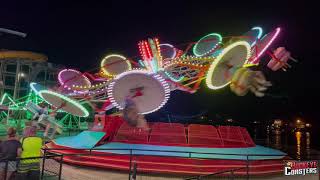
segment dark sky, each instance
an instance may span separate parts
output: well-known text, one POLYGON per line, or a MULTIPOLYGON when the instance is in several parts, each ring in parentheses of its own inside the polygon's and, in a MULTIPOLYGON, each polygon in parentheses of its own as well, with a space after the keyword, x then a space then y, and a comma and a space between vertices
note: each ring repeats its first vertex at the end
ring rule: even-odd
POLYGON ((176 114, 187 115, 195 114, 204 109, 208 110, 210 117, 215 118, 216 114, 228 118, 238 119, 243 121, 262 120, 279 117, 292 118, 299 116, 315 123, 317 122, 319 96, 318 81, 319 58, 316 37, 317 28, 316 23, 318 18, 311 4, 303 1, 258 1, 254 2, 238 1, 203 1, 199 0, 190 2, 184 1, 118 1, 114 2, 104 1, 97 3, 93 1, 68 3, 55 1, 45 2, 26 1, 22 3, 13 0, 1 1, 0 10, 0 27, 4 27, 18 30, 28 33, 27 38, 23 39, 11 36, 0 36, 0 48, 31 50, 47 54, 51 62, 63 64, 71 68, 77 68, 83 70, 96 69, 102 57, 109 53, 119 53, 131 58, 138 55, 137 42, 143 39, 155 36, 159 37, 161 42, 166 42, 178 45, 198 40, 202 36, 211 32, 218 32, 224 36, 241 35, 254 26, 261 26, 267 33, 280 25, 283 30, 273 47, 285 46, 299 62, 288 72, 270 72, 265 66, 259 67, 274 84, 269 92, 277 96, 258 98, 249 95, 242 97, 238 97, 232 94, 228 88, 216 91, 209 90, 203 83, 201 90, 193 95, 178 92, 174 92, 167 106, 157 114, 162 114, 166 111, 176 114))

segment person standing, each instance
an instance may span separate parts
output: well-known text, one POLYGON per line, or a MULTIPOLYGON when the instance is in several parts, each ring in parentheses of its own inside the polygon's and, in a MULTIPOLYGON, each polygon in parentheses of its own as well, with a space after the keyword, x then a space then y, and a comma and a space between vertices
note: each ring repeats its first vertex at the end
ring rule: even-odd
POLYGON ((16 171, 17 167, 17 162, 16 158, 20 157, 22 152, 22 148, 21 144, 17 139, 16 135, 16 131, 13 127, 9 127, 7 131, 7 140, 2 142, 0 145, 0 151, 1 149, 0 158, 0 178, 1 180, 5 180, 4 178, 6 172, 6 180, 10 179, 12 174, 16 171))
POLYGON ((42 138, 36 136, 37 127, 36 126, 32 126, 30 127, 26 127, 24 131, 24 135, 22 139, 21 138, 22 150, 21 159, 20 163, 18 167, 18 172, 16 176, 16 180, 38 180, 40 176, 40 162, 41 150, 43 143, 42 138))

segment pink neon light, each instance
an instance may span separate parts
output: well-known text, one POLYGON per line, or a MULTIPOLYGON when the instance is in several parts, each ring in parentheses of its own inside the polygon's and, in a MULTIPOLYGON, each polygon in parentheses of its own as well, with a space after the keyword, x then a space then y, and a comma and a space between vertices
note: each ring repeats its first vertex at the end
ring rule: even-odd
MULTIPOLYGON (((257 64, 258 62, 258 60, 264 53, 269 47, 272 43, 277 37, 279 34, 281 29, 279 27, 276 29, 276 33, 274 35, 264 48, 255 56, 254 55, 254 59, 249 61, 252 62, 250 63, 257 64)), ((254 45, 257 46, 258 46, 258 44, 254 45)))
POLYGON ((61 85, 65 88, 69 88, 70 87, 65 84, 70 81, 80 77, 80 76, 86 79, 86 81, 90 83, 91 84, 90 80, 79 71, 72 69, 65 69, 61 70, 58 74, 58 80, 61 85), (63 79, 62 74, 65 72, 67 71, 71 71, 76 73, 77 74, 79 75, 76 77, 71 78, 66 80, 63 79))
POLYGON ((62 74, 63 73, 67 71, 71 71, 74 72, 78 74, 82 74, 78 71, 73 69, 65 69, 61 70, 58 74, 58 79, 60 84, 62 85, 66 84, 65 83, 63 79, 62 74))

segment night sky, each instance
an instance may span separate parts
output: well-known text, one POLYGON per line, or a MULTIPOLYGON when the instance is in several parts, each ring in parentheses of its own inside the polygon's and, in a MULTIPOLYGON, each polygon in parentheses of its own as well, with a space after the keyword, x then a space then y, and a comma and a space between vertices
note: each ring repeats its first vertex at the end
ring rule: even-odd
MULTIPOLYGON (((185 1, 121 1, 113 2, 105 1, 98 3, 91 1, 84 3, 61 3, 57 1, 41 2, 30 1, 22 3, 10 0, 0 2, 0 27, 9 28, 19 30, 28 34, 27 38, 23 39, 18 37, 5 35, 0 37, 0 49, 11 49, 30 50, 47 54, 50 62, 61 64, 84 71, 97 69, 103 56, 110 53, 119 53, 129 57, 134 57, 138 55, 137 42, 153 36, 159 37, 160 41, 178 45, 196 41, 201 37, 211 32, 216 32, 226 36, 243 34, 255 26, 261 26, 266 33, 279 26, 283 30, 280 36, 272 47, 285 46, 299 62, 292 67, 288 72, 272 72, 264 66, 259 67, 274 84, 268 92, 274 95, 261 98, 257 98, 250 94, 244 97, 238 97, 230 92, 229 87, 216 91, 209 90, 203 82, 201 89, 194 95, 179 92, 174 92, 168 104, 156 114, 153 118, 163 115, 167 112, 182 115, 194 115, 206 109, 210 118, 231 118, 241 121, 266 120, 274 118, 281 118, 290 119, 299 117, 318 125, 319 91, 318 87, 319 52, 319 47, 316 40, 317 36, 317 18, 311 4, 301 1, 297 3, 290 1, 259 1, 255 2, 235 1, 193 1, 189 3, 185 1)), ((269 60, 266 56, 261 60, 269 60)))

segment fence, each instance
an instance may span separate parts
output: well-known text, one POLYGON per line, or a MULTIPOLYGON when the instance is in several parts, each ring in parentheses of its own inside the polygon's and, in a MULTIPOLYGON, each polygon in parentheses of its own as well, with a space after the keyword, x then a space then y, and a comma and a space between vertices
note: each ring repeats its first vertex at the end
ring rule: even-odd
MULTIPOLYGON (((163 151, 157 150, 135 149, 122 149, 102 148, 97 149, 78 149, 86 152, 82 153, 64 153, 60 155, 63 157, 77 157, 77 159, 81 159, 82 156, 86 158, 90 157, 113 156, 129 156, 128 168, 129 170, 127 172, 129 176, 129 180, 135 180, 137 176, 144 174, 145 172, 140 174, 139 169, 139 162, 134 159, 140 156, 150 156, 150 155, 135 153, 139 151, 144 152, 150 151, 153 152, 158 152, 158 154, 169 153, 184 153, 188 154, 187 158, 193 158, 193 154, 206 154, 219 156, 241 156, 245 157, 243 161, 245 162, 243 167, 226 169, 220 171, 216 171, 205 175, 201 175, 189 177, 183 177, 183 179, 206 179, 210 177, 223 176, 229 178, 233 178, 238 176, 234 173, 241 170, 245 172, 244 176, 240 176, 249 179, 250 177, 250 163, 252 160, 251 156, 257 157, 261 156, 265 157, 270 156, 274 157, 279 156, 284 156, 282 155, 258 154, 237 154, 215 153, 203 153, 197 152, 175 151, 163 151), (95 150, 104 151, 102 150, 111 151, 125 151, 129 152, 128 154, 114 153, 100 153, 95 150)), ((71 149, 59 148, 53 148, 49 149, 44 149, 45 154, 51 151, 58 151, 60 152, 64 150, 68 151, 71 149)), ((206 160, 207 159, 212 159, 221 160, 221 158, 195 158, 200 159, 206 160)), ((164 155, 153 155, 151 156, 163 157, 169 157, 164 155)), ((283 157, 279 161, 283 162, 283 157)), ((234 160, 233 158, 229 160, 234 160)), ((88 161, 88 159, 85 160, 88 161)))
MULTIPOLYGON (((228 176, 230 179, 234 179, 235 175, 234 172, 244 169, 246 169, 246 167, 241 167, 243 168, 235 168, 227 170, 224 170, 210 174, 207 175, 195 176, 187 178, 184 179, 187 180, 198 180, 210 178, 216 176, 222 175, 224 174, 228 174, 228 176)), ((248 175, 247 178, 248 179, 249 179, 248 175)))
POLYGON ((43 156, 38 157, 22 158, 18 158, 14 160, 0 160, 0 180, 13 179, 21 180, 38 179, 44 180, 49 178, 52 179, 61 179, 63 155, 56 154, 52 153, 47 153, 43 156))

